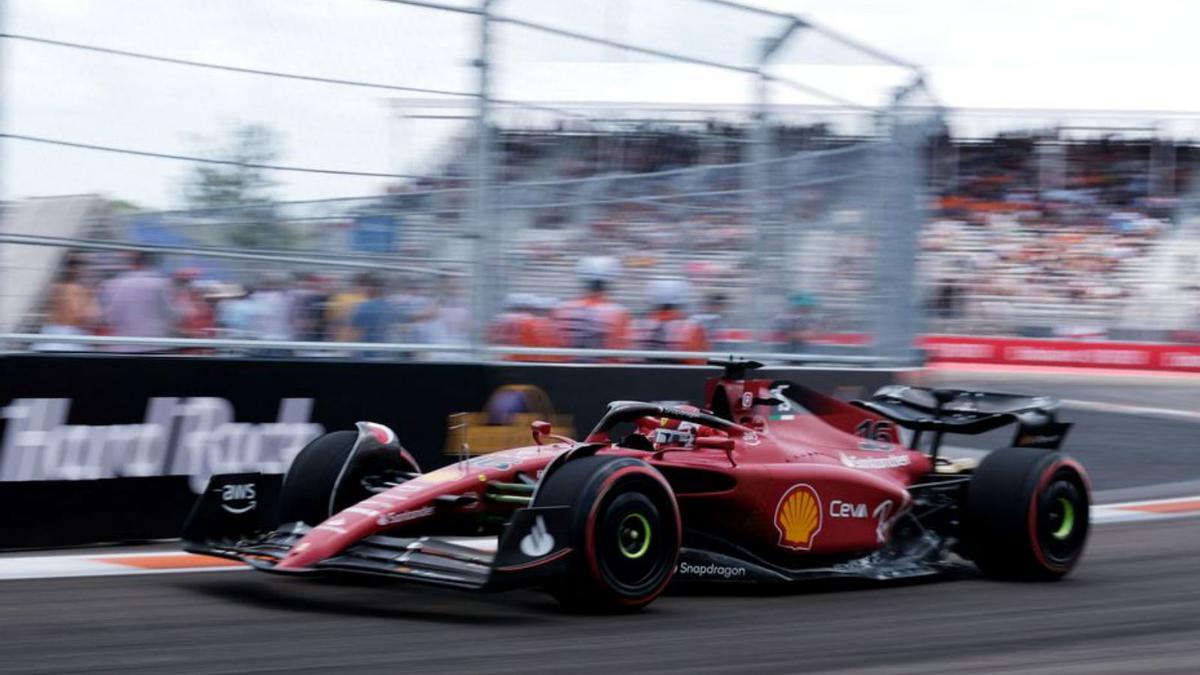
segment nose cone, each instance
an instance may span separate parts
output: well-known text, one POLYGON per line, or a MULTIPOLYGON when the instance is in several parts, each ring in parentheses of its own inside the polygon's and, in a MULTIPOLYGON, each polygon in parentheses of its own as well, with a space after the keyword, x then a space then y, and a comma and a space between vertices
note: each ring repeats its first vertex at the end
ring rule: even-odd
POLYGON ((321 561, 339 553, 354 543, 372 534, 378 527, 372 519, 363 515, 343 512, 333 516, 315 527, 299 540, 276 566, 277 569, 292 569, 296 570, 310 568, 321 561))

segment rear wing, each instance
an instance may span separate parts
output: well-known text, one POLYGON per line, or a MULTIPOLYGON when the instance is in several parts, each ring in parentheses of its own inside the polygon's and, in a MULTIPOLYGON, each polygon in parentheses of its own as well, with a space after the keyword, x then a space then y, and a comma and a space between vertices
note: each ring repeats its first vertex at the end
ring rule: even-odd
POLYGON ((942 436, 946 433, 971 435, 984 433, 1012 424, 1017 427, 1011 446, 1034 447, 1056 450, 1061 446, 1072 424, 1057 421, 1056 413, 1061 403, 1052 397, 992 392, 926 388, 897 385, 881 387, 870 399, 853 401, 854 405, 889 419, 899 426, 914 432, 910 447, 916 448, 924 432, 934 433, 930 454, 936 457, 942 436))

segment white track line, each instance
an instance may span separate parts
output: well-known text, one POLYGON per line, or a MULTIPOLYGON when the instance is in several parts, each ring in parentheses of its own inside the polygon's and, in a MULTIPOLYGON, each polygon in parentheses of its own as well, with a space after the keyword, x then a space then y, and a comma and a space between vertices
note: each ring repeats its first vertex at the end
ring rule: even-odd
POLYGON ((1100 412, 1180 419, 1192 421, 1200 421, 1200 412, 1168 408, 1141 406, 1135 405, 1071 399, 1062 399, 1061 402, 1065 407, 1074 409, 1100 412))

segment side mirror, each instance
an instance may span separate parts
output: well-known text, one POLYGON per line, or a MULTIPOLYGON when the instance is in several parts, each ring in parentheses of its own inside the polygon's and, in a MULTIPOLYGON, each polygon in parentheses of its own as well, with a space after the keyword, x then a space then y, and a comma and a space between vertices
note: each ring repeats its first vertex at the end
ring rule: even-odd
POLYGON ((696 447, 704 449, 714 449, 728 452, 733 450, 735 446, 734 438, 717 436, 710 436, 708 437, 700 437, 696 439, 696 447))
POLYGON ((539 445, 543 445, 543 440, 552 433, 552 424, 547 421, 538 420, 531 423, 532 434, 534 442, 539 445))

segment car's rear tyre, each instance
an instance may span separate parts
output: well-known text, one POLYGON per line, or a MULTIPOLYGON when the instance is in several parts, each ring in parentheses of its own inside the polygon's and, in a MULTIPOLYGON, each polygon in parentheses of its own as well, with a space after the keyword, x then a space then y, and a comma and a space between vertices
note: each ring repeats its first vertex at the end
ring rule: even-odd
POLYGON ((1007 448, 993 451, 982 461, 968 487, 963 525, 965 552, 984 573, 994 577, 1025 580, 1055 580, 1070 572, 1080 558, 1087 539, 1090 511, 1090 497, 1086 475, 1079 464, 1059 453, 1033 448, 1007 448))
POLYGON ((378 473, 386 463, 388 468, 419 473, 419 468, 396 446, 383 446, 394 448, 395 452, 372 452, 366 455, 360 452, 353 460, 351 455, 359 435, 356 431, 337 431, 315 438, 299 452, 286 474, 281 488, 279 518, 281 523, 303 522, 309 525, 318 525, 334 513, 368 497, 370 493, 361 480, 366 473, 378 473))
POLYGON ((564 606, 572 611, 603 612, 634 611, 646 606, 662 593, 673 576, 681 545, 681 527, 678 508, 672 491, 659 472, 641 460, 627 457, 587 457, 568 462, 549 476, 538 489, 533 506, 568 506, 572 507, 571 544, 574 551, 564 576, 551 585, 551 591, 564 606))

